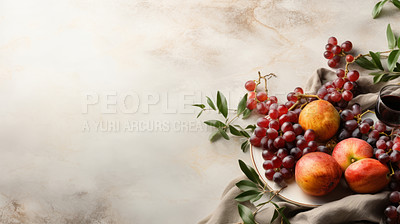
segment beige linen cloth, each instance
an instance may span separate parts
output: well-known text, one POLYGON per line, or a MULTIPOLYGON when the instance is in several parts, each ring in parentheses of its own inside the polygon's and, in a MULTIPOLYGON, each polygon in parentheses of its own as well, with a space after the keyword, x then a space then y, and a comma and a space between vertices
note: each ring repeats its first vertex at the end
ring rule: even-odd
MULTIPOLYGON (((376 194, 355 194, 327 204, 314 208, 307 208, 295 205, 285 202, 276 203, 281 207, 286 207, 284 213, 292 224, 322 224, 345 223, 384 223, 383 219, 383 212, 388 203, 388 191, 384 191, 376 194)), ((226 224, 243 223, 238 213, 237 203, 234 199, 241 191, 234 184, 246 178, 244 175, 230 182, 222 194, 221 201, 213 213, 199 222, 199 224, 226 224)), ((390 84, 399 83, 400 79, 396 79, 389 82, 377 84, 373 85, 372 76, 364 75, 358 81, 360 94, 351 101, 349 105, 357 102, 361 105, 363 110, 373 108, 377 98, 380 89, 384 86, 390 84)), ((337 74, 327 69, 321 68, 314 73, 307 82, 305 88, 307 93, 315 93, 324 83, 335 79, 337 74)), ((259 211, 255 217, 256 221, 261 224, 270 223, 275 209, 271 206, 265 206, 266 208, 259 211)), ((273 224, 282 223, 279 217, 273 224)), ((366 74, 369 72, 361 72, 366 74)))

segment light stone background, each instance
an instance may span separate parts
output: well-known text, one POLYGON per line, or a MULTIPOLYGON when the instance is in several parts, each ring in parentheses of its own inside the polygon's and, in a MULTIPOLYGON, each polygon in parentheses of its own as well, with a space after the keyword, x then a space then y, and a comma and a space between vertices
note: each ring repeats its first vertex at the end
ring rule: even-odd
MULTIPOLYGON (((201 124, 203 120, 222 117, 212 112, 207 112, 199 119, 194 119, 198 110, 190 107, 191 103, 204 102, 204 95, 215 97, 217 89, 226 93, 233 108, 245 92, 243 85, 245 81, 256 78, 259 70, 264 73, 273 72, 280 77, 271 81, 270 92, 283 99, 285 93, 304 83, 308 76, 319 67, 328 67, 322 55, 327 38, 333 34, 341 41, 352 40, 357 52, 387 50, 385 32, 387 23, 392 23, 393 30, 400 31, 400 14, 394 6, 388 4, 379 19, 372 20, 371 11, 376 1, 264 0, 161 0, 155 1, 109 0, 90 0, 28 1, 0 0, 0 223, 195 223, 210 213, 216 206, 225 185, 241 173, 236 162, 241 158, 250 164, 249 153, 241 153, 239 139, 209 143, 208 136, 211 131, 201 124), (139 124, 146 125, 137 130, 125 130, 127 124, 139 124), (138 109, 135 113, 129 113, 124 107, 138 109), (101 127, 95 128, 100 121, 101 127)), ((251 119, 242 124, 255 121, 251 119)))

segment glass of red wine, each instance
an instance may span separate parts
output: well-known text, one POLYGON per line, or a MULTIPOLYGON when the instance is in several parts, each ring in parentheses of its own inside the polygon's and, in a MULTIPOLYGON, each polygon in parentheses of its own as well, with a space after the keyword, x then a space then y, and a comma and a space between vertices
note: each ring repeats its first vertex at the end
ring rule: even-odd
POLYGON ((395 128, 400 128, 400 85, 387 85, 381 89, 378 97, 375 109, 376 114, 378 119, 387 125, 392 127, 395 128))

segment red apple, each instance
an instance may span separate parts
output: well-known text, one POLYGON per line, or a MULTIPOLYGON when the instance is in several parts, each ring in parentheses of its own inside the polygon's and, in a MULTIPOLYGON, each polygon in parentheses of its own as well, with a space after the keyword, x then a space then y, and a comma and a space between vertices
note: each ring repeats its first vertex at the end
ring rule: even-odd
POLYGON ((375 193, 383 189, 390 181, 389 174, 390 172, 387 166, 381 163, 377 159, 366 158, 353 163, 346 169, 345 174, 345 178, 349 186, 354 192, 361 193, 375 193))
POLYGON ((317 100, 313 101, 304 107, 299 116, 299 123, 303 128, 304 130, 311 129, 315 130, 316 136, 316 140, 322 142, 326 141, 335 135, 339 128, 340 122, 340 116, 338 112, 332 104, 327 101, 323 100, 317 100))
POLYGON ((348 166, 353 163, 361 159, 367 158, 371 158, 373 155, 373 149, 370 144, 363 140, 355 138, 350 138, 343 140, 336 145, 332 153, 332 157, 336 160, 341 167, 344 172, 348 166))
POLYGON ((297 162, 295 169, 295 178, 296 182, 301 189, 306 193, 315 196, 320 196, 325 195, 331 191, 336 187, 340 180, 342 173, 341 167, 339 165, 333 157, 325 153, 319 152, 313 152, 305 155, 297 162))

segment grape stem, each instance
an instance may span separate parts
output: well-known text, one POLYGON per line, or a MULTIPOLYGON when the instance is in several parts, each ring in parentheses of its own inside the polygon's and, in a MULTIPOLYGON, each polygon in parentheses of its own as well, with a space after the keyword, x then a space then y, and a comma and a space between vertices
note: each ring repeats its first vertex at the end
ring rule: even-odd
POLYGON ((356 115, 355 118, 357 119, 357 123, 360 123, 363 116, 367 114, 367 113, 371 113, 375 114, 375 112, 370 110, 366 110, 366 111, 359 115, 356 115))
MULTIPOLYGON (((270 73, 266 75, 262 76, 260 71, 258 71, 258 80, 254 80, 256 84, 256 86, 254 90, 255 94, 256 95, 257 91, 256 92, 257 86, 261 84, 261 80, 264 80, 264 87, 267 97, 268 95, 268 80, 273 77, 277 77, 278 76, 273 73, 270 73)), ((257 102, 261 102, 256 98, 258 97, 255 97, 255 99, 257 102)))
MULTIPOLYGON (((273 193, 273 194, 268 201, 265 202, 258 205, 259 207, 253 212, 253 216, 255 216, 260 209, 263 208, 264 205, 271 202, 283 189, 287 187, 288 186, 285 186, 276 191, 272 190, 273 191, 266 191, 264 186, 263 194, 264 192, 264 194, 268 192, 269 193, 273 193)), ((265 186, 267 186, 266 184, 265 186)))
POLYGON ((389 177, 393 176, 394 174, 394 170, 391 162, 389 162, 389 164, 391 172, 389 175, 389 177))

